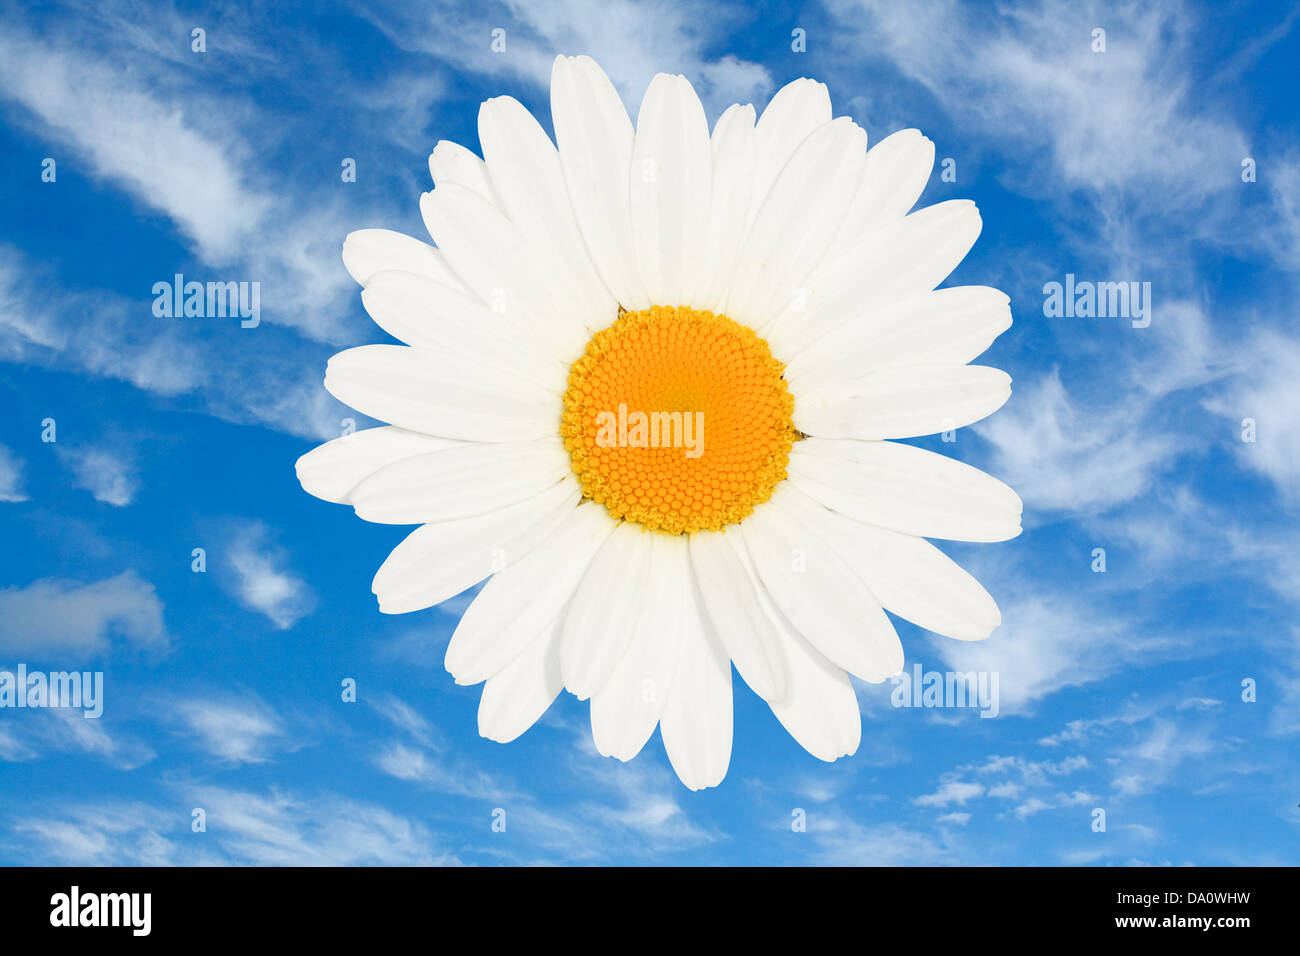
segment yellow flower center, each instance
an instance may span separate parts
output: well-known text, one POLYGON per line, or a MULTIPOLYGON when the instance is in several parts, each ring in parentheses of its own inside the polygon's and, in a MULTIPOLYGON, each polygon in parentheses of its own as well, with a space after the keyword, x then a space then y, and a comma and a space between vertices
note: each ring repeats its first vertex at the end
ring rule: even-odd
POLYGON ((648 310, 622 313, 611 326, 596 333, 569 372, 560 431, 586 498, 604 505, 614 518, 640 523, 651 530, 675 534, 717 529, 745 518, 786 477, 789 452, 798 434, 792 422, 793 399, 782 376, 783 369, 761 337, 726 316, 688 308, 655 306, 648 310))

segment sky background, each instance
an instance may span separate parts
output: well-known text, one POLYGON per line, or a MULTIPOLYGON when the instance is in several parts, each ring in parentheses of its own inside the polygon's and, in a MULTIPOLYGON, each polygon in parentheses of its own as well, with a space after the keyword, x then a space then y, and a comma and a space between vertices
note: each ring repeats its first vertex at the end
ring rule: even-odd
POLYGON ((480 2, 457 4, 172 5, 106 2, 0 7, 0 669, 103 670, 107 703, 99 721, 53 710, 0 710, 0 861, 7 864, 406 863, 973 864, 1300 864, 1300 349, 1300 136, 1293 93, 1300 84, 1300 7, 1285 4, 909 3, 480 2), (1013 375, 1012 401, 953 442, 916 441, 1006 479, 1025 500, 1025 534, 1002 545, 942 544, 998 599, 1005 623, 982 645, 949 642, 896 619, 910 668, 997 671, 1002 710, 893 708, 890 685, 856 684, 865 727, 858 754, 827 765, 806 754, 739 679, 731 770, 720 788, 691 794, 674 777, 657 734, 631 765, 596 754, 584 705, 565 694, 526 736, 505 747, 477 737, 478 688, 456 687, 441 662, 467 595, 414 615, 379 615, 369 581, 407 529, 369 524, 300 490, 293 461, 358 417, 323 391, 324 363, 336 350, 389 339, 369 321, 339 255, 345 233, 379 226, 426 238, 417 206, 433 144, 447 138, 477 150, 476 107, 489 96, 513 94, 549 129, 549 65, 558 52, 596 56, 634 112, 654 72, 683 72, 698 88, 712 122, 730 102, 762 104, 786 81, 811 75, 875 140, 916 126, 954 163, 955 183, 934 174, 919 205, 970 197, 984 217, 980 241, 946 284, 992 284, 1010 294, 1015 323, 980 360, 1013 375), (261 282, 261 321, 154 317, 152 286, 180 272, 188 279, 261 282), (1045 317, 1043 286, 1070 273, 1081 280, 1151 282, 1152 320, 1045 317), (207 832, 191 832, 192 808, 206 809, 207 832), (192 549, 206 549, 207 572, 191 571, 192 549), (356 679, 358 702, 341 700, 343 679, 356 679), (206 30, 206 53, 191 51, 193 28, 206 30), (55 419, 57 442, 42 442, 42 420, 55 419))

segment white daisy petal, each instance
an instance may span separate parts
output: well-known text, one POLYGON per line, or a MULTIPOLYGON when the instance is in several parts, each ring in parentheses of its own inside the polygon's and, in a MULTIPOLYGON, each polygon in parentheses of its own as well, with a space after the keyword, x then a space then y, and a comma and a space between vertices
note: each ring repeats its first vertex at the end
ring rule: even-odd
POLYGON ((905 129, 892 134, 870 148, 867 154, 860 186, 842 225, 836 244, 852 245, 873 229, 887 222, 905 216, 920 197, 929 179, 933 166, 935 152, 933 142, 914 129, 905 129))
POLYGON ((734 526, 726 533, 702 531, 690 536, 690 557, 708 620, 745 683, 761 697, 769 701, 782 699, 788 691, 789 675, 781 643, 775 628, 758 604, 757 591, 763 587, 757 579, 740 530, 734 526))
POLYGON ((649 572, 642 584, 647 598, 637 619, 626 652, 603 687, 591 697, 591 719, 595 746, 600 753, 626 762, 636 756, 653 733, 670 695, 677 665, 684 615, 698 615, 692 597, 685 537, 651 534, 649 572))
POLYGON ((324 500, 337 503, 347 503, 349 494, 364 479, 388 465, 405 458, 451 447, 457 443, 450 439, 438 438, 389 426, 361 430, 324 443, 298 459, 295 466, 297 477, 306 492, 324 500))
POLYGON ((412 273, 436 281, 454 285, 458 282, 433 246, 404 234, 384 229, 363 229, 348 234, 345 238, 342 254, 343 262, 350 275, 362 286, 368 286, 374 277, 385 271, 396 270, 412 273))
POLYGON ((556 699, 563 687, 558 658, 558 627, 552 624, 537 638, 533 640, 515 660, 485 682, 478 711, 478 728, 481 736, 502 743, 507 743, 517 738, 534 725, 556 699))
POLYGON ((393 551, 376 573, 372 586, 382 613, 399 614, 434 606, 458 594, 492 574, 523 558, 572 517, 581 495, 575 481, 568 479, 534 497, 489 514, 423 526, 410 533, 393 551))
POLYGON ((490 309, 456 282, 454 286, 402 271, 379 272, 372 278, 362 295, 363 304, 374 321, 389 334, 410 345, 455 354, 535 382, 560 394, 563 390, 568 370, 562 363, 549 357, 548 351, 529 329, 490 309))
POLYGON ((983 419, 1001 407, 1010 396, 1010 377, 999 369, 982 366, 941 365, 893 366, 868 373, 850 382, 811 390, 796 397, 794 423, 801 432, 818 437, 870 440, 924 436, 961 427, 983 419))
POLYGON ((546 626, 554 623, 568 603, 595 553, 615 527, 606 511, 593 505, 579 506, 555 533, 517 562, 495 574, 464 613, 448 645, 444 666, 459 684, 475 684, 492 677, 513 661, 546 626))
POLYGON ((903 650, 891 623, 869 593, 859 575, 819 533, 815 515, 801 495, 787 484, 782 486, 739 527, 768 597, 800 634, 832 662, 864 680, 877 684, 901 670, 903 650))
POLYGON ((865 132, 845 117, 820 127, 803 141, 781 172, 758 212, 742 246, 724 308, 727 315, 758 330, 790 303, 796 302, 805 294, 801 284, 823 257, 844 216, 845 210, 857 185, 865 158, 865 132))
POLYGON ((581 700, 587 699, 602 688, 625 653, 648 599, 643 584, 648 574, 651 558, 652 535, 639 525, 625 522, 619 525, 603 544, 577 589, 565 615, 560 652, 561 669, 566 687, 581 700))
POLYGON ((720 312, 746 232, 757 160, 755 141, 755 114, 752 106, 733 105, 726 110, 716 123, 711 139, 712 166, 709 232, 701 278, 689 303, 692 307, 715 312, 720 312))
POLYGON ((634 140, 633 126, 618 94, 602 69, 588 57, 559 57, 553 65, 551 88, 552 118, 568 193, 587 248, 608 289, 623 307, 632 311, 647 308, 652 304, 641 282, 636 263, 628 201, 628 179, 634 140))
POLYGON ((963 286, 936 290, 867 312, 808 345, 786 364, 785 377, 796 395, 804 383, 831 384, 858 377, 866 370, 889 365, 967 363, 987 349, 994 339, 1013 324, 1007 295, 996 289, 978 286, 963 286))
POLYGON ((692 791, 719 785, 726 775, 731 755, 733 728, 733 706, 730 662, 717 641, 704 626, 697 611, 688 611, 684 614, 676 671, 660 721, 661 734, 670 762, 681 781, 692 791))
POLYGON ((599 276, 587 252, 570 203, 557 150, 534 116, 513 97, 498 97, 484 102, 479 111, 478 131, 492 187, 505 213, 531 245, 533 254, 544 263, 547 271, 563 278, 567 307, 591 333, 609 324, 616 312, 616 303, 599 276))
POLYGON ((885 441, 829 441, 812 438, 794 444, 788 468, 790 480, 812 498, 848 517, 912 535, 959 540, 991 542, 1011 539, 1020 533, 1022 504, 1015 492, 1003 482, 965 463, 913 446, 885 441))
POLYGON ((789 361, 829 331, 870 313, 873 309, 935 289, 962 260, 980 234, 981 220, 976 205, 966 200, 952 200, 927 207, 869 232, 861 242, 828 256, 803 285, 802 296, 786 303, 782 312, 763 331, 774 351, 789 361))
POLYGON ((835 516, 825 522, 823 528, 835 528, 839 537, 831 541, 855 566, 885 609, 927 630, 963 641, 984 640, 1001 622, 1001 615, 991 596, 972 576, 925 539, 835 516))
POLYGON ((748 222, 753 221, 785 165, 805 140, 816 130, 832 121, 832 111, 828 88, 822 83, 806 78, 801 78, 788 83, 775 93, 756 123, 755 153, 757 160, 748 222))
POLYGON ((533 383, 490 372, 475 363, 425 350, 400 346, 376 345, 351 348, 332 357, 327 366, 325 388, 336 398, 368 416, 411 430, 443 437, 477 441, 521 441, 554 435, 561 410, 560 396, 533 383))
POLYGON ((550 347, 555 357, 570 364, 581 352, 590 335, 582 321, 564 307, 564 294, 552 284, 557 279, 547 274, 534 249, 502 212, 462 186, 453 185, 439 188, 421 196, 421 210, 427 226, 447 262, 465 285, 494 311, 522 325, 550 347))
POLYGON ((707 119, 697 94, 685 78, 661 73, 654 77, 645 94, 639 111, 630 171, 629 198, 633 240, 642 282, 653 303, 674 304, 689 302, 696 292, 697 278, 708 248, 712 157, 707 119))
POLYGON ((484 161, 470 150, 459 144, 445 140, 437 143, 428 161, 431 178, 436 186, 460 185, 467 188, 490 204, 499 205, 498 200, 488 176, 484 161))
POLYGON ((861 714, 850 678, 844 670, 832 664, 803 638, 778 624, 782 629, 782 637, 791 673, 791 690, 785 699, 768 703, 774 714, 792 737, 814 757, 829 762, 856 752, 861 740, 861 714))
POLYGON ((571 474, 569 456, 560 439, 554 437, 527 442, 493 444, 469 442, 431 453, 405 458, 383 468, 360 483, 349 496, 358 516, 367 521, 392 524, 418 524, 453 520, 490 512, 532 497, 571 474))
POLYGON ((791 487, 783 502, 790 515, 826 542, 828 546, 851 566, 870 590, 871 596, 888 610, 934 632, 962 640, 984 640, 1000 622, 1000 614, 990 595, 968 574, 924 539, 865 524, 835 513, 791 487))

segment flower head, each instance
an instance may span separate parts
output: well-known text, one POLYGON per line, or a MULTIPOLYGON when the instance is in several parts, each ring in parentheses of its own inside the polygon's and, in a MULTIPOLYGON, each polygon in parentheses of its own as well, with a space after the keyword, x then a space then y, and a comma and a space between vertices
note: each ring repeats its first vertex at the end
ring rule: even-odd
POLYGON ((405 344, 354 347, 331 359, 324 384, 340 400, 387 424, 326 443, 297 462, 303 488, 375 522, 421 525, 394 550, 373 580, 381 611, 399 613, 433 606, 491 576, 453 633, 445 663, 459 684, 485 683, 478 716, 481 734, 504 743, 529 729, 564 688, 589 701, 597 749, 628 761, 659 727, 675 771, 691 789, 717 785, 727 773, 732 741, 732 666, 807 751, 827 761, 857 750, 862 724, 849 674, 878 683, 902 669, 903 649, 885 610, 957 640, 984 639, 1001 621, 990 595, 925 537, 996 542, 1019 534, 1021 505, 1013 490, 977 469, 896 440, 949 431, 991 415, 1011 394, 1003 371, 968 364, 1011 324, 1007 296, 988 287, 937 288, 975 242, 981 223, 973 203, 952 200, 909 214, 933 167, 933 144, 911 129, 867 148, 865 132, 848 118, 833 119, 825 86, 803 78, 779 90, 757 120, 752 106, 731 106, 710 132, 702 105, 686 78, 660 74, 649 85, 634 128, 611 82, 591 58, 557 58, 552 76, 552 115, 558 149, 524 106, 505 96, 484 102, 478 118, 483 160, 456 144, 439 143, 429 162, 436 187, 420 203, 434 246, 382 229, 350 234, 343 255, 374 321, 405 344))

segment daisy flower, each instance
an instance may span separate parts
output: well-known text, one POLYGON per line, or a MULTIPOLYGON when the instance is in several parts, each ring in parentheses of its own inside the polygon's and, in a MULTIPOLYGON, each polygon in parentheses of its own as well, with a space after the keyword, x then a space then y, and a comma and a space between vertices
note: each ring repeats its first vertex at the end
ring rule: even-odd
POLYGON ((556 58, 550 95, 556 143, 513 97, 483 102, 477 124, 482 154, 441 141, 429 160, 435 188, 420 199, 432 244, 377 228, 349 234, 342 255, 373 321, 405 345, 369 344, 330 359, 324 386, 348 406, 387 424, 328 442, 297 461, 298 478, 311 495, 352 506, 368 522, 420 525, 385 560, 372 583, 383 613, 406 613, 439 604, 489 577, 453 632, 444 663, 459 685, 484 684, 477 718, 481 735, 506 743, 530 728, 564 688, 589 703, 598 752, 630 761, 659 727, 671 765, 692 790, 719 784, 729 767, 733 731, 732 666, 805 750, 827 762, 856 751, 862 723, 850 676, 878 683, 901 671, 904 652, 886 611, 956 640, 982 640, 1001 622, 997 606, 980 584, 925 538, 1001 541, 1020 533, 1021 501, 1007 485, 967 465, 898 440, 951 430, 987 417, 1010 397, 1006 373, 970 363, 1012 322, 1006 295, 982 285, 937 289, 974 243, 982 222, 971 201, 948 201, 909 213, 932 172, 933 143, 909 129, 867 148, 865 131, 848 118, 833 118, 826 86, 805 78, 783 87, 762 112, 735 104, 709 129, 700 99, 684 76, 658 74, 647 88, 634 127, 610 79, 590 57, 556 58))

